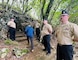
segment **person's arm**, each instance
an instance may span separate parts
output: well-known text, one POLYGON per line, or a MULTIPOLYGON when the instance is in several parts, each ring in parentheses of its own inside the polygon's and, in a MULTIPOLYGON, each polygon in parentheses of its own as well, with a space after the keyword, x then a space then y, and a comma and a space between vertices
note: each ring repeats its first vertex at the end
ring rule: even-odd
POLYGON ((7 24, 8 27, 9 25, 9 28, 11 23, 10 20, 7 24))
POLYGON ((78 42, 78 38, 74 38, 73 41, 78 42))
POLYGON ((48 29, 49 33, 53 34, 52 33, 52 31, 53 31, 51 26, 49 26, 48 29))
POLYGON ((35 34, 34 29, 33 27, 33 36, 35 34))
POLYGON ((28 25, 27 27, 26 25, 25 30, 25 34, 27 34, 28 25))
POLYGON ((73 41, 74 41, 78 42, 78 25, 75 25, 73 30, 74 32, 74 36, 73 41))

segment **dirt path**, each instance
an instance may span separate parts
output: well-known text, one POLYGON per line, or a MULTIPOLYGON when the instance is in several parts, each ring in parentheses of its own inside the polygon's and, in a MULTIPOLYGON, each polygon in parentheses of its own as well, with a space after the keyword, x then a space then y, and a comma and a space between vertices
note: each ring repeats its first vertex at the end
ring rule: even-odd
MULTIPOLYGON (((56 60, 55 57, 56 59, 56 54, 55 49, 51 49, 51 53, 52 51, 51 55, 47 56, 46 53, 47 52, 42 51, 43 47, 44 46, 35 39, 34 40, 34 52, 30 52, 27 54, 19 58, 16 58, 13 54, 12 56, 12 52, 11 54, 13 48, 17 46, 10 45, 6 45, 3 43, 5 42, 0 40, 0 49, 5 47, 9 48, 11 52, 10 51, 10 55, 9 55, 5 58, 2 59, 1 57, 0 60, 56 60)), ((30 49, 29 45, 27 45, 27 40, 23 40, 19 41, 16 41, 20 44, 16 47, 22 48, 26 48, 30 49)), ((75 55, 78 54, 77 52, 78 50, 76 48, 75 52, 76 50, 76 53, 74 56, 74 60, 78 60, 78 55, 75 55)), ((54 43, 55 43, 55 42, 54 41, 54 43)))

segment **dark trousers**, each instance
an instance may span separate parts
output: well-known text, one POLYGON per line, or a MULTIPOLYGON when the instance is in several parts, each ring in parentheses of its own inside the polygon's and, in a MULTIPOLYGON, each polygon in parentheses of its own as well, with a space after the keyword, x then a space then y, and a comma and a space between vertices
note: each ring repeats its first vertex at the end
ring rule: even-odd
POLYGON ((34 46, 33 43, 33 37, 27 36, 28 44, 30 43, 31 47, 31 51, 32 50, 34 46))
POLYGON ((15 28, 9 27, 9 31, 10 37, 11 40, 15 40, 15 36, 16 30, 15 28))
POLYGON ((62 46, 58 44, 57 47, 57 59, 55 60, 73 60, 73 46, 71 45, 62 45, 62 46))
POLYGON ((51 53, 51 49, 50 42, 50 35, 47 35, 43 36, 43 42, 44 40, 43 44, 48 53, 51 53))
POLYGON ((40 41, 40 28, 36 28, 36 36, 39 41, 40 41))

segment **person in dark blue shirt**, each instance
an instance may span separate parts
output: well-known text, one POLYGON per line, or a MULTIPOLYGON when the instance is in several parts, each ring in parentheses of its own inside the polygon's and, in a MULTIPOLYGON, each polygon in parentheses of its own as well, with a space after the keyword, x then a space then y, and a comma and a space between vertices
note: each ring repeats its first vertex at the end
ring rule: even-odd
POLYGON ((33 27, 30 25, 29 25, 25 27, 25 33, 27 37, 28 43, 29 44, 30 42, 31 46, 31 50, 33 53, 33 46, 34 48, 33 43, 34 31, 33 27))

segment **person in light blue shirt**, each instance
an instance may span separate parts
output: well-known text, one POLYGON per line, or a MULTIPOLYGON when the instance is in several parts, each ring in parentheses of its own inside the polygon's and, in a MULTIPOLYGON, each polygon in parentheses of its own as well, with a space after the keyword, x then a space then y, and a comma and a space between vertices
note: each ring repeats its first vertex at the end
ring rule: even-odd
POLYGON ((33 51, 33 46, 34 48, 33 43, 34 31, 33 27, 30 25, 29 25, 25 27, 25 33, 27 37, 28 43, 29 44, 30 42, 31 46, 31 51, 33 51))

